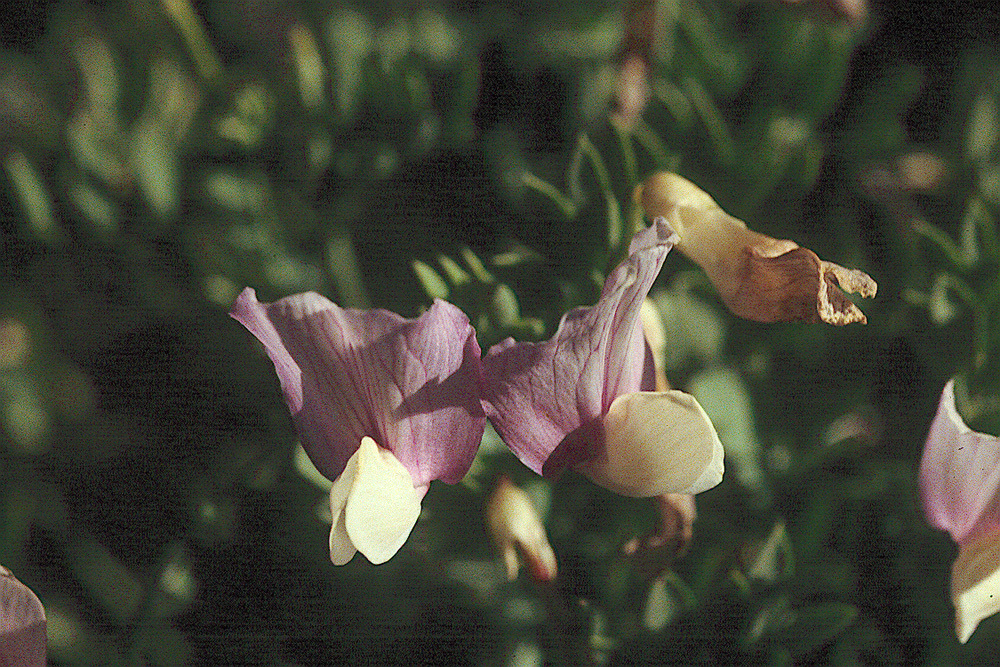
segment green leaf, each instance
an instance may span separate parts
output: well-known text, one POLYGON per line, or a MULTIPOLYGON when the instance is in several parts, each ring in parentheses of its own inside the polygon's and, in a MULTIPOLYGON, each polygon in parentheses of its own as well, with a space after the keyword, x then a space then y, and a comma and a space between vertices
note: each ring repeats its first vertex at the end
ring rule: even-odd
POLYGON ((426 294, 431 298, 447 299, 451 293, 448 285, 445 281, 435 270, 425 263, 419 260, 412 260, 412 267, 426 294))
POLYGON ((23 153, 12 149, 2 162, 20 200, 30 234, 39 239, 47 241, 55 241, 60 235, 56 223, 52 200, 41 177, 23 153))
POLYGON ((698 80, 689 77, 683 81, 682 88, 690 101, 706 130, 718 161, 724 166, 729 167, 733 166, 736 160, 736 147, 730 131, 721 113, 709 94, 698 80))
POLYGON ((94 599, 115 622, 123 624, 132 619, 138 611, 143 598, 143 590, 138 580, 114 555, 90 536, 76 536, 67 546, 70 567, 85 589, 92 595, 94 599))
POLYGON ((966 154, 974 161, 983 162, 989 160, 997 141, 998 132, 1000 128, 995 98, 986 93, 981 93, 974 102, 969 116, 966 130, 965 145, 966 154))
POLYGON ((853 624, 858 616, 858 609, 852 605, 841 603, 831 603, 792 610, 795 619, 790 626, 774 635, 774 640, 786 647, 794 659, 799 660, 820 648, 853 624))
POLYGON ((725 449, 728 460, 733 463, 733 472, 740 483, 747 488, 759 494, 767 492, 767 482, 761 464, 761 446, 756 434, 754 415, 746 385, 735 370, 725 367, 709 368, 696 375, 689 384, 689 389, 701 405, 714 424, 725 449))
POLYGON ((749 577, 769 582, 774 582, 791 577, 794 573, 794 552, 790 538, 783 522, 779 521, 774 526, 765 542, 761 546, 747 571, 749 577))

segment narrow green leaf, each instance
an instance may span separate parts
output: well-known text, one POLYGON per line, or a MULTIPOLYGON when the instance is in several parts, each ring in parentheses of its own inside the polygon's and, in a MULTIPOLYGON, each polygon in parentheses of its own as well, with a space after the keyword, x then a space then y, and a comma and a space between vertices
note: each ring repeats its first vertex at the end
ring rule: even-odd
POLYGON ((447 299, 450 294, 450 289, 445 281, 435 270, 425 263, 419 260, 412 260, 412 267, 425 292, 429 297, 433 298, 447 299))
POLYGON ((522 177, 524 185, 549 199, 559 208, 563 215, 568 220, 576 216, 577 209, 577 205, 553 186, 530 172, 525 172, 522 177))
POLYGON ((487 270, 479 257, 469 248, 465 247, 461 251, 462 258, 470 270, 473 276, 480 282, 486 284, 492 284, 497 281, 494 276, 487 270))
POLYGON ((38 239, 52 241, 58 238, 59 234, 56 224, 52 200, 42 179, 24 154, 17 150, 11 150, 4 160, 4 166, 20 200, 28 225, 29 232, 38 239))
POLYGON ((775 640, 786 647, 796 660, 801 659, 823 646, 853 624, 858 616, 858 610, 852 605, 841 603, 831 603, 794 610, 795 620, 787 629, 776 634, 775 640))
POLYGON ((693 105, 709 136, 710 142, 714 149, 718 160, 725 166, 733 166, 736 159, 736 150, 735 143, 719 109, 703 86, 696 79, 688 77, 683 83, 683 90, 693 105))

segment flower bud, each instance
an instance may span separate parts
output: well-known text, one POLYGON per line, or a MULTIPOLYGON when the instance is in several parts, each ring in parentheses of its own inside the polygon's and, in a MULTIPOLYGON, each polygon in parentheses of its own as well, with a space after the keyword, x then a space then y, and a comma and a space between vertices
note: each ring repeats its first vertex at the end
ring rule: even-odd
POLYGON ((557 572, 557 562, 539 517, 527 494, 505 476, 501 476, 487 503, 486 510, 487 524, 492 537, 502 554, 508 577, 512 581, 517 578, 519 570, 519 558, 524 560, 531 578, 538 582, 554 580, 557 572))

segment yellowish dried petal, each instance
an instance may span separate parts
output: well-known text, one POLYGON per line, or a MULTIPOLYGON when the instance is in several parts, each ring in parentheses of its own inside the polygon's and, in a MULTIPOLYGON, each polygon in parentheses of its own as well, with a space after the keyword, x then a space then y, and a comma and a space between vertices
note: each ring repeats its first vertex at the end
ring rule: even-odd
POLYGON ((653 357, 656 391, 669 391, 669 383, 666 378, 665 369, 666 337, 660 311, 651 299, 646 297, 641 305, 640 318, 644 335, 653 357))
POLYGON ((703 268, 729 309, 738 316, 761 322, 792 321, 819 322, 841 325, 857 322, 866 323, 866 317, 845 295, 844 290, 869 298, 876 296, 877 285, 867 274, 821 260, 815 253, 789 240, 779 240, 749 230, 742 221, 728 214, 706 193, 688 180, 670 172, 660 172, 650 177, 636 189, 635 197, 650 218, 664 218, 679 236, 677 248, 703 268))

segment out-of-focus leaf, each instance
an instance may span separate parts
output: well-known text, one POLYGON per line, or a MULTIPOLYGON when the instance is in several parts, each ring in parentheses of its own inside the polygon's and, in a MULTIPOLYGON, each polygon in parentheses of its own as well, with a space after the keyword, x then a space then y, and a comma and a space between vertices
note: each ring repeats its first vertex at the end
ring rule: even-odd
POLYGON ((326 246, 326 260, 328 269, 338 295, 338 302, 341 306, 349 308, 364 308, 369 307, 370 301, 355 251, 352 238, 345 228, 335 227, 331 234, 326 246))
POLYGON ((741 377, 732 369, 717 366, 698 373, 690 382, 689 389, 707 413, 715 426, 737 480, 747 488, 758 494, 767 494, 768 486, 761 464, 761 446, 756 434, 752 407, 746 386, 741 377))
POLYGON ((442 277, 432 268, 427 264, 419 260, 412 260, 412 267, 426 294, 431 298, 435 298, 448 299, 450 292, 448 285, 442 277))
POLYGON ((6 371, 0 379, 0 397, 3 401, 2 422, 5 430, 15 448, 26 454, 40 454, 49 447, 52 430, 52 419, 46 403, 43 399, 37 376, 26 371, 6 371))
POLYGON ((345 9, 332 14, 327 20, 324 29, 324 36, 330 51, 332 84, 336 106, 339 112, 345 119, 352 117, 357 107, 360 90, 362 63, 372 50, 374 43, 371 25, 366 17, 357 12, 345 9))
POLYGON ((719 312, 693 294, 689 288, 691 274, 677 274, 667 289, 656 289, 651 296, 661 316, 667 344, 665 348, 665 364, 668 369, 677 369, 692 360, 711 363, 721 359, 725 338, 725 325, 719 312))
POLYGON ((430 8, 425 8, 417 11, 412 20, 411 40, 414 52, 435 63, 447 63, 455 60, 461 46, 462 32, 457 26, 451 24, 446 16, 440 11, 430 8))
POLYGON ((48 658, 53 662, 61 662, 65 664, 98 664, 110 662, 111 656, 97 644, 89 634, 85 623, 76 609, 77 605, 73 602, 58 596, 47 596, 45 602, 47 622, 48 658))
POLYGON ((315 36, 309 28, 302 24, 295 24, 289 29, 288 38, 299 84, 300 97, 304 106, 310 109, 320 106, 326 98, 326 72, 315 36))
POLYGON ((852 605, 839 602, 794 609, 792 613, 794 620, 788 627, 774 635, 774 641, 785 646, 796 660, 801 660, 827 643, 853 624, 858 616, 858 609, 852 605))
POLYGON ((471 249, 466 247, 461 250, 461 255, 467 266, 470 270, 473 276, 480 282, 486 284, 491 284, 495 282, 495 278, 486 268, 482 261, 471 249))
POLYGON ((491 301, 491 318, 501 327, 508 327, 520 321, 521 318, 520 309, 516 296, 510 287, 501 283, 494 289, 491 301))
POLYGON ((716 104, 702 85, 697 79, 689 77, 683 80, 682 88, 699 118, 708 136, 716 158, 722 166, 732 167, 736 158, 736 147, 730 130, 716 104))
POLYGON ((234 97, 232 111, 217 121, 216 130, 221 137, 238 143, 249 149, 257 147, 263 139, 266 131, 273 119, 274 103, 271 92, 261 83, 248 83, 234 97))
POLYGON ((930 319, 939 326, 945 325, 954 319, 959 313, 959 308, 949 294, 949 288, 955 280, 951 274, 939 273, 935 278, 927 299, 927 308, 930 319))
POLYGON ((148 204, 161 217, 173 216, 178 209, 180 200, 179 183, 180 178, 177 147, 171 138, 165 133, 164 128, 154 118, 147 118, 140 121, 133 130, 131 149, 131 160, 138 178, 138 182, 148 204))
POLYGON ((186 44, 200 74, 203 78, 212 79, 218 76, 222 70, 222 66, 200 18, 188 0, 162 0, 163 7, 177 27, 186 44))
POLYGON ((767 538, 760 546, 749 565, 747 572, 748 577, 773 583, 779 580, 786 579, 794 574, 794 559, 793 548, 786 529, 784 523, 778 522, 774 526, 767 538))
POLYGON ((139 610, 143 597, 143 591, 139 582, 123 564, 102 545, 93 538, 85 535, 78 535, 67 546, 69 563, 74 573, 87 591, 93 598, 116 623, 123 624, 131 620, 139 610))
POLYGON ((439 264, 446 275, 449 283, 457 287, 462 287, 468 284, 471 280, 471 276, 464 270, 452 259, 445 255, 441 255, 438 259, 439 264))
POLYGON ((675 618, 680 610, 677 602, 673 597, 664 579, 658 578, 650 585, 643 611, 643 624, 646 629, 655 632, 662 630, 675 618))
POLYGON ((993 153, 1000 131, 1000 119, 998 119, 997 102, 995 97, 986 93, 981 93, 975 100, 969 117, 966 129, 965 150, 968 157, 976 162, 984 162, 989 160, 993 153))
POLYGON ((51 242, 57 240, 60 236, 51 197, 44 182, 25 154, 17 150, 10 150, 4 158, 3 165, 22 207, 26 220, 28 234, 40 240, 51 242))
POLYGON ((69 196, 89 224, 94 236, 106 242, 111 240, 119 233, 121 214, 119 207, 102 193, 81 180, 72 184, 69 189, 69 196))

